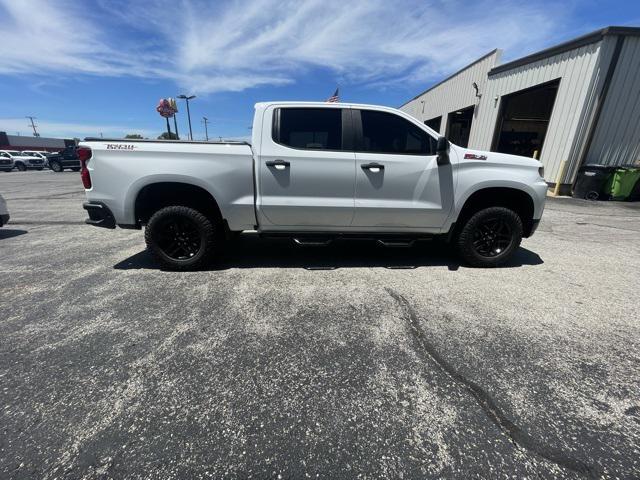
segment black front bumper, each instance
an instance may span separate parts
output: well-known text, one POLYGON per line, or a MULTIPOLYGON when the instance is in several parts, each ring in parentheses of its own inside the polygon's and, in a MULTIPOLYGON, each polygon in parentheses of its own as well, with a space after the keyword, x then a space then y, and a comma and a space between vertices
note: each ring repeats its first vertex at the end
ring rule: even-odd
POLYGON ((88 202, 83 204, 83 208, 89 213, 89 218, 84 221, 88 224, 99 227, 115 229, 116 225, 115 219, 109 208, 103 202, 88 202))

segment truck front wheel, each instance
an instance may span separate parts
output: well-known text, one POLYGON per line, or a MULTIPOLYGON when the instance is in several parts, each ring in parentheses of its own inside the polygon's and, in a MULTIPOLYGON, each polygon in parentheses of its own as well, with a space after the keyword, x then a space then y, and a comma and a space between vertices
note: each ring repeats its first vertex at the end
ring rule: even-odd
POLYGON ((509 260, 521 243, 523 230, 522 222, 518 214, 506 207, 489 207, 476 212, 463 224, 456 241, 456 245, 460 256, 470 265, 476 267, 494 267, 502 265, 509 260))
POLYGON ((167 206, 154 213, 147 224, 145 232, 145 239, 148 249, 160 263, 164 267, 171 270, 195 270, 206 266, 218 252, 222 236, 218 235, 212 220, 193 208, 182 206, 167 206))

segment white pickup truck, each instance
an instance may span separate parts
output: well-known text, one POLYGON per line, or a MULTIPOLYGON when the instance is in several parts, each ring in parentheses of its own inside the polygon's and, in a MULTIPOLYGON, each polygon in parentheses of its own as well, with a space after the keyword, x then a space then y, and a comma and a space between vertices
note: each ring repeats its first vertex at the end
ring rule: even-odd
POLYGON ((462 258, 471 266, 488 267, 500 265, 511 257, 523 238, 532 235, 541 219, 547 190, 541 163, 534 159, 492 152, 483 152, 455 146, 404 111, 379 106, 335 103, 273 102, 256 104, 251 143, 87 139, 80 143, 81 174, 88 201, 83 205, 89 215, 88 224, 110 228, 146 228, 145 239, 149 250, 165 268, 184 270, 200 268, 220 255, 223 245, 238 232, 255 229, 261 235, 289 236, 301 244, 323 243, 339 237, 374 238, 387 245, 406 245, 420 238, 439 236, 454 244, 462 258))

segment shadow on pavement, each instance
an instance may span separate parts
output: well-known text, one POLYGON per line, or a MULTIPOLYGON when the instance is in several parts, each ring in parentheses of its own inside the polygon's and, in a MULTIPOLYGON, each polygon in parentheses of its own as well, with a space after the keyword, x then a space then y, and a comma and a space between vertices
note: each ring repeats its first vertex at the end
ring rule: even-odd
MULTIPOLYGON (((288 239, 260 238, 254 234, 245 234, 234 241, 220 262, 211 266, 206 270, 223 270, 231 268, 302 268, 310 270, 331 270, 340 268, 379 267, 393 269, 412 269, 429 266, 447 266, 449 270, 457 270, 461 265, 455 253, 446 245, 433 241, 420 241, 409 247, 383 247, 370 240, 337 240, 327 246, 320 247, 298 246, 288 239)), ((140 269, 161 269, 146 249, 116 264, 114 268, 119 270, 140 269)), ((544 262, 537 254, 521 247, 514 256, 503 268, 511 268, 526 265, 539 265, 544 262)))
POLYGON ((5 227, 1 228, 0 229, 0 240, 6 239, 22 235, 28 233, 28 231, 19 229, 9 229, 5 227))

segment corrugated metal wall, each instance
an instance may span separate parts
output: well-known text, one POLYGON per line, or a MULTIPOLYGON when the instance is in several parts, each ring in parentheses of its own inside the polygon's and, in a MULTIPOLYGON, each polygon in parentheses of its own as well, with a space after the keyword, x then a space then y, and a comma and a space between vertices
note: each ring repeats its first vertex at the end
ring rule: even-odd
MULTIPOLYGON (((423 122, 442 115, 440 133, 444 136, 446 127, 448 114, 455 111, 469 106, 476 105, 478 99, 475 95, 475 91, 472 87, 472 83, 476 82, 482 92, 487 81, 487 74, 499 61, 501 54, 499 49, 475 62, 455 75, 416 98, 401 107, 402 110, 423 122)), ((476 114, 478 113, 474 111, 474 123, 476 114)))
POLYGON ((640 37, 625 37, 621 52, 595 132, 585 163, 592 163, 613 165, 630 164, 640 159, 640 37))
MULTIPOLYGON (((546 180, 554 183, 563 160, 570 160, 579 126, 584 123, 584 117, 589 114, 588 101, 593 95, 598 83, 594 74, 599 70, 599 57, 602 41, 591 44, 503 72, 497 73, 489 77, 471 129, 469 147, 490 151, 499 114, 501 97, 530 87, 557 79, 561 79, 540 158, 545 167, 546 180)), ((570 169, 566 177, 570 177, 572 173, 570 169)))

